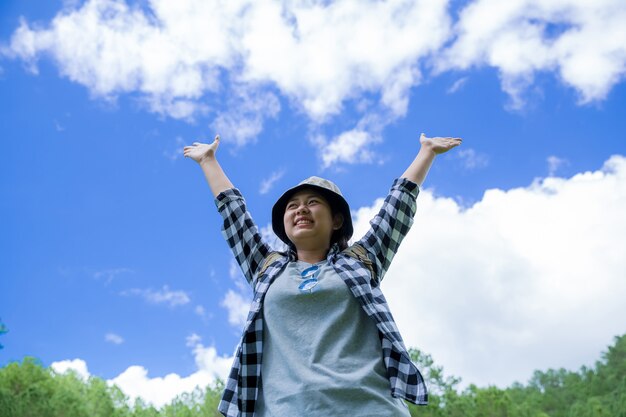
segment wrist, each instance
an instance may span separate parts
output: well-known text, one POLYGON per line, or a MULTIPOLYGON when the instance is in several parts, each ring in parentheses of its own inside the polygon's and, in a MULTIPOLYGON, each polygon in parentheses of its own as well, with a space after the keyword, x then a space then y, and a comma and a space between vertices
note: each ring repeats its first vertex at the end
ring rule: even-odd
POLYGON ((425 156, 432 157, 434 158, 437 154, 435 151, 433 144, 429 142, 427 142, 422 144, 420 148, 419 153, 425 156))
POLYGON ((215 154, 208 154, 199 159, 198 162, 201 165, 209 165, 215 162, 216 161, 215 154))

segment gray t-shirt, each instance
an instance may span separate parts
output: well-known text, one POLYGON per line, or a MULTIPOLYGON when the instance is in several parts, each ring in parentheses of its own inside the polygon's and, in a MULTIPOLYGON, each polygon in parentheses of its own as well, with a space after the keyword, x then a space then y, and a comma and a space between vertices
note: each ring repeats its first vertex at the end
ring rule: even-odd
POLYGON ((324 261, 317 264, 320 268, 317 283, 310 292, 300 290, 299 286, 302 282, 301 272, 312 265, 298 260, 290 263, 271 285, 266 295, 263 308, 264 329, 263 340, 262 384, 255 412, 255 416, 266 417, 301 416, 321 417, 350 415, 360 417, 372 416, 381 417, 411 416, 403 400, 392 397, 384 363, 378 330, 373 320, 369 318, 334 269, 324 261))

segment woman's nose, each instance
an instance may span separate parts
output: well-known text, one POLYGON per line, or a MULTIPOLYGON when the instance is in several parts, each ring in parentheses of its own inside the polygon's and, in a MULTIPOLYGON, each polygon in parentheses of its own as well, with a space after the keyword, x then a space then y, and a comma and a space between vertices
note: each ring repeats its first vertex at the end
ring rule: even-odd
POLYGON ((307 206, 304 204, 300 204, 302 205, 299 205, 296 211, 297 214, 304 212, 308 212, 309 210, 307 206))

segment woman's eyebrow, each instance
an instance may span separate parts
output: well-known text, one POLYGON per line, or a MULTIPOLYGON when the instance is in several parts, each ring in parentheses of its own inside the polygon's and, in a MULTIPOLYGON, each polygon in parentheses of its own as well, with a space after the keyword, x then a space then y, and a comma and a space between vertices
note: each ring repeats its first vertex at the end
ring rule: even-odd
POLYGON ((308 193, 306 194, 302 194, 298 197, 293 197, 287 201, 287 204, 291 203, 300 199, 308 199, 312 197, 319 198, 319 195, 315 193, 308 193))

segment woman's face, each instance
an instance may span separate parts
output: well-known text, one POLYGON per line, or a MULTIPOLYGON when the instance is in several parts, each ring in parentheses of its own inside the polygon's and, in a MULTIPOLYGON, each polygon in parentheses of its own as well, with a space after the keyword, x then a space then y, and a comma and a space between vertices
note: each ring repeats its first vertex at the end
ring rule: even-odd
POLYGON ((331 238, 333 231, 339 229, 342 224, 342 217, 339 213, 333 216, 330 205, 327 200, 314 190, 308 189, 304 189, 293 195, 286 205, 284 216, 284 226, 287 236, 296 247, 300 249, 325 249, 329 247, 331 238))

